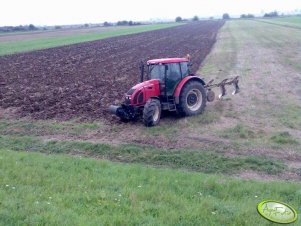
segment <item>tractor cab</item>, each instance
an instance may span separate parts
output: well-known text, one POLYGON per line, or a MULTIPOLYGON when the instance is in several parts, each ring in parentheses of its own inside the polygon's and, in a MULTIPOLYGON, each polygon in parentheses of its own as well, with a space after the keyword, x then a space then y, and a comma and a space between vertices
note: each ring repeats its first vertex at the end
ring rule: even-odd
POLYGON ((177 86, 182 79, 190 74, 189 69, 189 62, 187 58, 167 58, 163 59, 156 59, 147 61, 147 76, 149 80, 157 79, 160 83, 160 92, 162 96, 172 96, 177 86))

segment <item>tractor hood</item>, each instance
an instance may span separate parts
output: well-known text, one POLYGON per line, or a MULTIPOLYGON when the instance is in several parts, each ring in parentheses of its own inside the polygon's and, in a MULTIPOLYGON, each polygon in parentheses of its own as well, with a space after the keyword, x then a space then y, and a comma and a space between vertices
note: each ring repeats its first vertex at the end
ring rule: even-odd
POLYGON ((132 89, 137 90, 143 88, 149 88, 153 87, 157 85, 159 85, 159 80, 155 79, 154 80, 150 80, 139 83, 132 87, 132 89))
POLYGON ((160 91, 159 80, 147 80, 149 81, 145 81, 134 86, 125 94, 125 104, 135 106, 139 106, 144 105, 149 98, 153 97, 157 97, 160 95, 160 91))

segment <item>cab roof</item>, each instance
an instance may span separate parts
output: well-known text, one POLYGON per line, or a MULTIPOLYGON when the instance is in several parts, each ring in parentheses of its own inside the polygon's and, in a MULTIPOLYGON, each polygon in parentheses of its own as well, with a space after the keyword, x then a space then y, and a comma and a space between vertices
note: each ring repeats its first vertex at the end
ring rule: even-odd
POLYGON ((164 58, 160 59, 156 59, 150 60, 147 61, 147 65, 154 64, 159 64, 174 63, 184 62, 188 62, 188 59, 186 58, 164 58))

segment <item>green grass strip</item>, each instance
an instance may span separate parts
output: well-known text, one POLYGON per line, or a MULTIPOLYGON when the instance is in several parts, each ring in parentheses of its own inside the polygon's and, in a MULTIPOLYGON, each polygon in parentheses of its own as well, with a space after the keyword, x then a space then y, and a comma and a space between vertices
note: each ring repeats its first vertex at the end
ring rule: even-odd
POLYGON ((213 150, 197 150, 193 151, 183 150, 175 150, 173 151, 153 148, 148 146, 126 145, 113 146, 105 144, 98 144, 86 142, 70 141, 55 141, 43 142, 36 138, 24 136, 25 137, 4 136, 0 136, 0 147, 18 151, 40 152, 45 153, 87 155, 94 157, 109 159, 115 161, 134 163, 140 163, 164 167, 179 168, 208 173, 222 173, 227 174, 238 173, 242 170, 250 170, 262 172, 270 174, 278 174, 282 172, 287 168, 283 162, 272 158, 251 156, 245 157, 229 157, 218 153, 213 150))

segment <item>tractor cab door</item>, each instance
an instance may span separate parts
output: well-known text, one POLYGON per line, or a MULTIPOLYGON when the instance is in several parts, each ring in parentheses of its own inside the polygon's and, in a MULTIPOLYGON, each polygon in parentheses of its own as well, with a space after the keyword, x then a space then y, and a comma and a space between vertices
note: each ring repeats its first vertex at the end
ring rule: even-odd
POLYGON ((166 93, 167 96, 172 96, 176 87, 181 80, 182 79, 182 75, 180 65, 180 63, 170 63, 165 66, 167 66, 166 71, 166 77, 165 81, 166 93))
POLYGON ((161 95, 165 93, 165 72, 166 68, 165 65, 161 64, 156 64, 154 65, 148 65, 148 73, 147 75, 148 79, 155 79, 159 80, 160 88, 160 93, 161 95))

